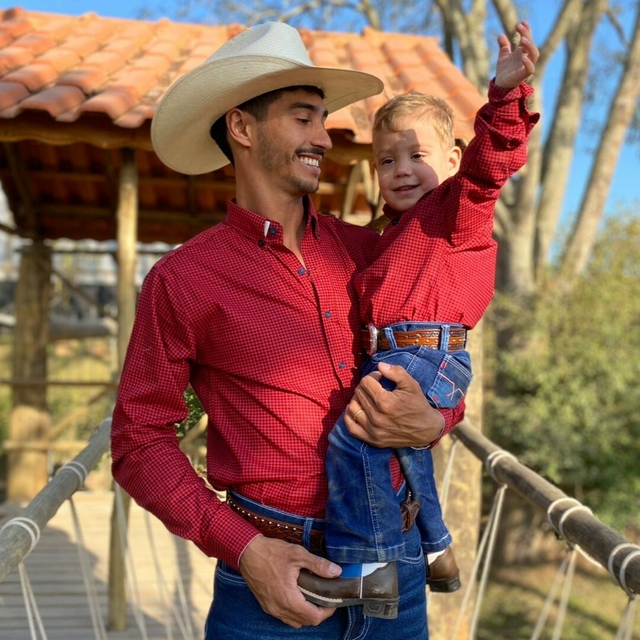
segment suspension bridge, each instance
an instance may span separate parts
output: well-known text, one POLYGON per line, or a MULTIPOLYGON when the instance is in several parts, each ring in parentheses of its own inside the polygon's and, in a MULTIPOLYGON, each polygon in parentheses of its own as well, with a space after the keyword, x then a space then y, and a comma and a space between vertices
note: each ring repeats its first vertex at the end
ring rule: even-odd
MULTIPOLYGON (((99 492, 82 490, 87 476, 109 447, 110 420, 104 420, 83 452, 59 470, 46 487, 23 510, 11 505, 0 505, 0 640, 134 640, 193 640, 200 638, 213 593, 214 560, 205 556, 193 545, 168 533, 159 521, 133 504, 125 516, 120 490, 99 492), (113 514, 125 559, 127 582, 127 625, 124 631, 108 630, 108 571, 111 523, 113 514)), ((622 590, 626 604, 622 608, 614 640, 633 640, 636 594, 640 592, 640 547, 598 520, 589 509, 518 462, 514 456, 496 446, 469 423, 462 423, 456 430, 449 462, 459 447, 465 447, 478 458, 497 485, 488 521, 484 529, 471 575, 463 576, 464 592, 457 621, 448 632, 450 640, 476 639, 479 621, 506 490, 512 490, 546 513, 547 521, 567 547, 530 639, 561 640, 578 557, 582 556, 611 574, 611 589, 622 590)), ((452 465, 446 466, 441 497, 446 506, 452 465)))

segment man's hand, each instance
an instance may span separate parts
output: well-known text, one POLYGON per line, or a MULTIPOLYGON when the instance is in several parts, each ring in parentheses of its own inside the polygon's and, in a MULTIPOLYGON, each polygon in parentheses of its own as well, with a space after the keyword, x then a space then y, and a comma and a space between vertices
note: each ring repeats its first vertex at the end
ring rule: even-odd
POLYGON ((301 546, 258 535, 247 547, 241 556, 239 570, 264 611, 296 629, 305 626, 316 626, 332 615, 336 609, 319 607, 306 601, 297 585, 297 579, 301 568, 306 568, 319 576, 327 578, 337 577, 341 572, 340 567, 323 558, 313 555, 301 546))
POLYGON ((400 448, 409 446, 422 447, 429 445, 441 435, 444 425, 444 419, 441 413, 432 407, 427 400, 418 383, 400 366, 380 363, 379 370, 364 377, 358 386, 345 414, 345 422, 351 435, 376 447, 400 448), (396 383, 396 387, 391 393, 383 388, 379 381, 383 375, 396 383))
POLYGON ((500 47, 496 69, 495 84, 500 87, 509 89, 517 86, 535 72, 535 63, 539 57, 539 51, 533 40, 529 24, 523 21, 516 26, 516 30, 520 37, 520 43, 512 50, 511 44, 507 36, 503 34, 498 37, 498 43, 500 47))

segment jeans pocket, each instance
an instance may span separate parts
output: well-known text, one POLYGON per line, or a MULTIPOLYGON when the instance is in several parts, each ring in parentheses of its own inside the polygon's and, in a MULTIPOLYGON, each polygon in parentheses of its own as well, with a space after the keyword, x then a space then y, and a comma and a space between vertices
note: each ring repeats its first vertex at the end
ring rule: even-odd
POLYGON ((401 564, 409 567, 412 566, 417 566, 425 563, 424 554, 421 547, 415 548, 408 544, 405 547, 406 552, 404 557, 398 560, 398 564, 401 564))
POLYGON ((224 562, 218 561, 216 567, 216 578, 221 581, 231 585, 246 586, 246 583, 242 575, 236 570, 224 562))
POLYGON ((439 367, 434 381, 427 393, 427 397, 436 408, 454 408, 465 396, 472 378, 471 366, 469 356, 465 353, 454 356, 449 353, 445 355, 439 367))

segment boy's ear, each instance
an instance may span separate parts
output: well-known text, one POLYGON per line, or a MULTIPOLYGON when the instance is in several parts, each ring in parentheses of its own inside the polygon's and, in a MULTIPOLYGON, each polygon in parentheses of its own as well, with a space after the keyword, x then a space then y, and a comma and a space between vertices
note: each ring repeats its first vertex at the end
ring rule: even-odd
POLYGON ((448 163, 449 165, 449 176, 455 175, 458 171, 460 167, 461 160, 462 154, 462 150, 458 145, 452 147, 449 153, 448 163))

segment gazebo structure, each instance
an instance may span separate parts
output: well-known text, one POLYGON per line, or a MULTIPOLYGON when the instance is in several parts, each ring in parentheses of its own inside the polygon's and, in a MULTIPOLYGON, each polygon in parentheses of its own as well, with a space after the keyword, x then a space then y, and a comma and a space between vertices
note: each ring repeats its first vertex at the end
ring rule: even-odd
MULTIPOLYGON (((49 285, 51 272, 51 249, 47 241, 59 238, 117 240, 118 288, 118 351, 122 358, 133 322, 136 294, 134 275, 138 243, 160 241, 179 244, 225 217, 227 201, 235 194, 231 168, 200 176, 184 176, 166 168, 154 154, 150 140, 150 124, 154 109, 167 87, 179 76, 206 60, 221 44, 245 28, 241 25, 215 26, 176 23, 165 19, 154 22, 106 18, 90 13, 78 17, 13 9, 0 11, 0 178, 15 224, 2 229, 32 241, 22 255, 17 291, 12 414, 9 433, 11 442, 47 441, 48 424, 46 402, 49 285)), ((313 64, 361 70, 377 75, 385 82, 385 93, 330 114, 327 123, 334 145, 323 163, 323 179, 315 198, 316 207, 362 225, 371 221, 379 209, 379 196, 370 165, 371 115, 388 97, 413 90, 436 94, 446 99, 454 110, 458 137, 465 141, 473 136, 473 117, 484 99, 445 55, 434 38, 384 33, 367 28, 360 34, 300 30, 313 64)), ((44 450, 11 449, 8 498, 30 498, 47 482, 44 450)))

